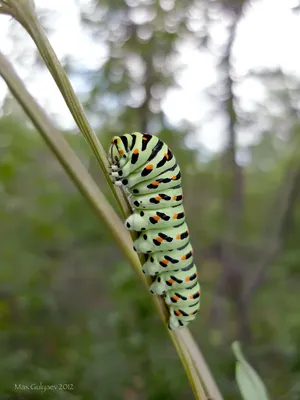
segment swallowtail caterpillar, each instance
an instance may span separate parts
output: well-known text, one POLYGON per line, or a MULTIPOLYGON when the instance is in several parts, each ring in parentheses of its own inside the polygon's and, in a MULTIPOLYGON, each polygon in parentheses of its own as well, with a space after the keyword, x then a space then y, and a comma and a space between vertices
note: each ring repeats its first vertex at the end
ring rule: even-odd
POLYGON ((200 287, 197 276, 197 269, 193 259, 193 250, 190 243, 189 232, 185 219, 180 169, 173 154, 167 145, 154 135, 135 133, 112 137, 108 156, 111 168, 110 173, 115 184, 123 187, 128 196, 133 212, 124 223, 127 229, 139 232, 139 236, 134 243, 134 251, 145 254, 147 260, 142 267, 144 274, 154 276, 154 280, 149 290, 154 294, 163 296, 170 312, 168 324, 169 329, 174 330, 185 326, 195 319, 200 306, 200 287))

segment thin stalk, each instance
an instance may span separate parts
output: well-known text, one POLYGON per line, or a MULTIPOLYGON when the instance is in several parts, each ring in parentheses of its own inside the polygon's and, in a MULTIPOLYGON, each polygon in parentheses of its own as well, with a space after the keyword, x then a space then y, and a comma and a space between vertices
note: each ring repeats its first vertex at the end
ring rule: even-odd
POLYGON ((32 5, 26 6, 27 0, 9 0, 12 5, 12 15, 19 21, 29 34, 36 45, 40 54, 59 89, 79 129, 89 144, 104 174, 106 180, 125 218, 132 212, 123 192, 119 188, 115 188, 110 178, 108 171, 109 166, 106 153, 98 138, 92 128, 76 95, 67 75, 53 49, 40 23, 32 5))
MULTIPOLYGON (((64 139, 62 134, 54 128, 42 109, 37 105, 7 60, 2 56, 0 60, 0 72, 13 93, 45 140, 81 192, 91 204, 99 218, 104 220, 119 244, 121 249, 143 283, 148 289, 151 278, 145 279, 141 269, 142 256, 138 257, 132 250, 132 243, 130 235, 108 203, 100 190, 83 166, 80 161, 64 139)), ((34 10, 34 0, 7 0, 4 4, 9 4, 12 16, 21 23, 31 36, 63 96, 70 111, 77 125, 91 147, 122 212, 124 218, 132 212, 123 191, 113 185, 108 174, 108 164, 106 153, 90 125, 78 100, 69 80, 39 22, 34 10)), ((177 351, 188 377, 197 400, 207 399, 201 383, 201 379, 210 397, 216 400, 223 400, 221 396, 199 349, 192 337, 188 329, 173 332, 169 330, 166 323, 169 313, 165 303, 161 297, 151 296, 167 331, 177 351)), ((0 6, 4 1, 0 0, 0 6)), ((135 234, 131 234, 132 239, 135 234)))
MULTIPOLYGON (((36 103, 34 99, 27 90, 23 83, 5 57, 0 52, 0 74, 3 78, 11 91, 38 130, 65 170, 83 195, 88 201, 101 221, 105 223, 116 240, 128 261, 133 267, 148 289, 148 285, 141 271, 141 266, 138 256, 132 249, 132 243, 130 235, 113 209, 109 204, 99 188, 68 144, 61 133, 53 125, 41 107, 36 103)), ((191 356, 178 332, 172 332, 167 328, 166 321, 167 312, 165 304, 161 305, 161 300, 155 296, 151 296, 182 362, 197 400, 206 400, 205 392, 202 386, 201 381, 198 377, 201 373, 195 365, 191 356)))
POLYGON ((138 271, 139 261, 137 255, 131 250, 132 242, 129 234, 125 229, 120 219, 108 202, 103 194, 75 153, 64 138, 61 132, 54 127, 48 117, 27 90, 21 80, 13 69, 11 65, 6 59, 4 55, 0 51, 0 74, 3 78, 11 91, 31 120, 34 125, 42 135, 47 144, 52 150, 67 173, 84 196, 90 203, 97 214, 106 224, 131 264, 135 266, 138 271))

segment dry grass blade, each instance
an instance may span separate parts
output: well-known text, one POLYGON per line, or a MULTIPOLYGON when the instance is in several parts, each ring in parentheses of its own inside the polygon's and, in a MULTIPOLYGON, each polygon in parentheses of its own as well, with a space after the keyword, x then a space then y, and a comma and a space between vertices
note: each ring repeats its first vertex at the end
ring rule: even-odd
POLYGON ((222 394, 216 384, 214 379, 204 358, 190 331, 187 329, 178 332, 179 336, 181 337, 182 343, 186 348, 193 362, 199 378, 200 378, 207 392, 213 400, 223 400, 222 394))
MULTIPOLYGON (((76 155, 65 140, 63 136, 52 124, 42 109, 35 101, 26 89, 23 83, 4 56, 0 52, 0 73, 6 82, 11 91, 19 102, 35 126, 39 131, 66 171, 80 191, 89 202, 93 208, 97 216, 104 221, 115 238, 128 261, 142 279, 144 284, 148 287, 147 283, 141 272, 141 266, 137 255, 132 249, 132 242, 129 234, 121 221, 89 174, 76 155)), ((206 396, 203 389, 201 382, 198 376, 201 372, 197 370, 190 355, 177 332, 171 332, 166 328, 184 366, 197 400, 206 400, 206 396)), ((151 296, 164 322, 166 322, 166 309, 164 304, 161 304, 161 299, 151 296)))
MULTIPOLYGON (((130 235, 114 211, 108 203, 100 190, 65 140, 60 132, 54 128, 51 122, 26 89, 22 82, 4 56, 0 55, 0 72, 9 87, 47 143, 78 188, 93 207, 98 217, 106 223, 127 259, 148 289, 147 281, 142 273, 139 259, 132 249, 132 243, 130 235)), ((10 0, 15 6, 14 15, 29 33, 35 42, 45 62, 64 98, 79 128, 89 143, 101 167, 125 217, 129 214, 130 210, 122 192, 111 184, 107 171, 108 164, 106 154, 89 124, 67 76, 41 27, 31 5, 28 7, 24 6, 28 0, 22 0, 22 7, 17 0, 10 0)), ((171 332, 167 327, 166 322, 168 311, 162 299, 155 296, 151 296, 182 362, 197 400, 207 400, 201 381, 203 382, 210 397, 216 400, 223 400, 221 396, 194 340, 188 330, 171 332)))
POLYGON ((117 202, 125 216, 130 212, 130 208, 122 191, 118 188, 114 189, 108 173, 108 163, 106 153, 91 126, 69 80, 56 55, 42 27, 39 22, 34 10, 34 5, 32 0, 9 0, 10 8, 9 13, 24 27, 31 37, 36 45, 40 54, 59 89, 79 129, 89 144, 103 172, 107 182, 113 192, 117 202))
POLYGON ((28 92, 23 83, 4 56, 0 52, 0 73, 13 94, 19 102, 35 126, 39 131, 64 168, 81 192, 89 201, 97 214, 107 225, 120 246, 130 260, 130 263, 134 265, 140 264, 137 255, 131 250, 132 242, 129 234, 121 221, 81 162, 62 135, 53 125, 42 109, 28 92))

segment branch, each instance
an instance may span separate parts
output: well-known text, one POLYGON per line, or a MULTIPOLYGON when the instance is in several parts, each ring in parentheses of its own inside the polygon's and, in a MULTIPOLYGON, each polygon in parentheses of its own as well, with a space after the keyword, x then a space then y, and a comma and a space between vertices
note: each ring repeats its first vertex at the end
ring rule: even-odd
MULTIPOLYGON (((244 297, 248 301, 262 283, 265 277, 268 267, 279 253, 282 249, 282 242, 285 230, 296 203, 297 195, 300 189, 300 166, 297 168, 288 167, 281 186, 278 190, 275 202, 272 208, 271 213, 273 220, 266 236, 267 241, 270 243, 266 248, 251 278, 249 283, 244 292, 244 297)), ((299 149, 296 145, 296 154, 299 153, 299 149)))
POLYGON ((231 24, 229 28, 229 36, 226 43, 223 55, 219 64, 225 77, 224 81, 226 98, 223 102, 223 108, 229 118, 228 131, 227 148, 224 155, 224 160, 221 166, 222 168, 223 203, 224 229, 222 233, 220 252, 220 260, 222 267, 222 273, 219 281, 216 287, 213 305, 211 311, 211 320, 214 325, 222 327, 227 316, 222 303, 218 300, 222 295, 226 295, 231 301, 236 313, 236 317, 239 334, 245 341, 250 335, 250 330, 247 318, 247 313, 239 311, 245 306, 242 300, 242 292, 244 281, 244 271, 241 267, 241 263, 240 256, 234 243, 239 235, 243 210, 244 196, 244 180, 242 168, 238 165, 236 156, 237 142, 237 134, 236 127, 238 118, 235 107, 235 96, 233 88, 234 82, 231 59, 233 46, 236 36, 237 27, 243 10, 244 0, 235 3, 233 9, 230 2, 223 1, 222 5, 224 9, 231 12, 231 24))
POLYGON ((224 193, 223 198, 223 211, 225 219, 225 225, 221 241, 220 255, 224 276, 222 280, 225 282, 229 276, 236 274, 237 268, 237 263, 235 247, 233 243, 238 234, 243 204, 243 176, 242 171, 236 160, 236 148, 237 144, 236 129, 237 117, 235 109, 235 98, 233 90, 234 82, 232 76, 231 56, 233 44, 235 39, 237 26, 239 19, 239 15, 237 15, 232 23, 230 27, 229 37, 225 47, 224 54, 220 62, 220 66, 226 75, 225 82, 226 94, 226 98, 223 103, 223 106, 229 119, 228 134, 228 140, 227 149, 224 155, 224 161, 222 166, 223 170, 223 177, 225 177, 223 188, 224 193))
MULTIPOLYGON (((268 267, 272 262, 280 253, 282 249, 282 244, 284 233, 287 228, 288 222, 292 214, 300 188, 300 167, 299 162, 300 144, 300 140, 297 139, 293 149, 289 164, 281 185, 278 190, 272 209, 270 210, 268 228, 265 237, 265 241, 264 252, 244 292, 244 298, 249 300, 263 282, 267 272, 268 267)), ((286 86, 288 94, 288 100, 289 118, 294 124, 294 132, 292 132, 292 137, 297 137, 297 123, 299 120, 299 111, 295 106, 289 90, 285 74, 280 69, 276 72, 286 86)))

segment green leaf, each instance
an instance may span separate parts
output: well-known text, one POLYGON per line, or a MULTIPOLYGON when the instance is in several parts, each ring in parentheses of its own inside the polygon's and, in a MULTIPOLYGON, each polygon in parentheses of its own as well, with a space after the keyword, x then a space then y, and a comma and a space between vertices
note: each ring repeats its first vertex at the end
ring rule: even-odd
POLYGON ((237 360, 236 365, 236 380, 241 393, 244 400, 269 400, 268 394, 264 384, 261 379, 244 357, 240 348, 240 343, 236 341, 232 344, 232 348, 234 353, 237 360))

